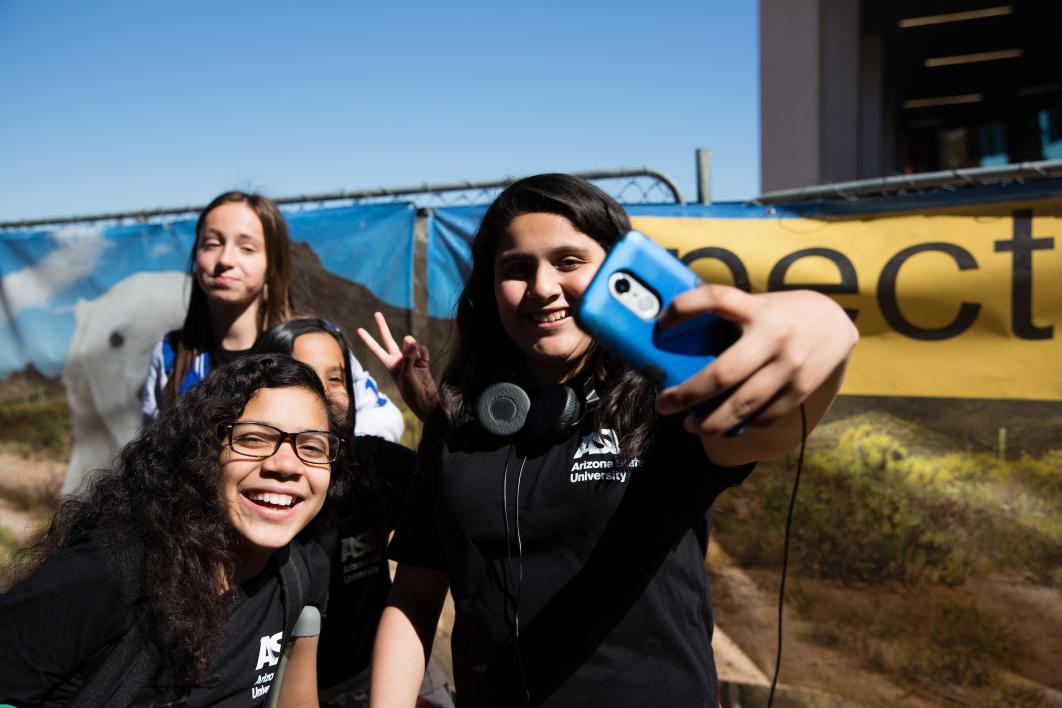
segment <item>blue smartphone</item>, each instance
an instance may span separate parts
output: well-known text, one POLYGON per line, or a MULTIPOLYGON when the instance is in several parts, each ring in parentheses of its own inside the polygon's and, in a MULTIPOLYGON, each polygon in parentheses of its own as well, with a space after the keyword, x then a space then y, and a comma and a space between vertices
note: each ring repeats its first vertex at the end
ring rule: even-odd
MULTIPOLYGON (((732 323, 711 313, 705 313, 666 330, 657 327, 658 318, 676 296, 702 284, 700 278, 682 262, 644 234, 632 230, 613 246, 579 302, 575 316, 580 326, 626 363, 664 388, 678 385, 703 368, 738 338, 738 331, 732 323)), ((715 400, 695 408, 695 413, 702 415, 714 408, 715 400)))

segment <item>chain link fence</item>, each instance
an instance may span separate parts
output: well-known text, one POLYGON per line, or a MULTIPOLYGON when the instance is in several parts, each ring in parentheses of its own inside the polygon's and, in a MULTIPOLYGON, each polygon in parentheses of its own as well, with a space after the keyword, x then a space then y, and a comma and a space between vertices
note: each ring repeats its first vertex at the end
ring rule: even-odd
POLYGON ((820 200, 840 200, 851 202, 877 197, 910 195, 934 190, 955 191, 969 187, 997 185, 1022 184, 1062 176, 1062 159, 1015 163, 1006 165, 937 171, 807 186, 764 193, 752 201, 761 204, 791 204, 803 201, 820 200))
MULTIPOLYGON (((488 204, 507 186, 519 177, 507 177, 490 181, 430 184, 280 197, 273 199, 276 203, 296 212, 321 208, 358 204, 409 202, 422 209, 488 204)), ((619 202, 625 204, 682 204, 684 199, 675 182, 664 173, 647 168, 622 168, 572 173, 594 183, 619 202)), ((198 205, 125 212, 104 213, 43 219, 32 219, 0 223, 0 230, 33 228, 43 226, 90 222, 111 226, 133 223, 163 222, 198 214, 205 205, 198 205)))

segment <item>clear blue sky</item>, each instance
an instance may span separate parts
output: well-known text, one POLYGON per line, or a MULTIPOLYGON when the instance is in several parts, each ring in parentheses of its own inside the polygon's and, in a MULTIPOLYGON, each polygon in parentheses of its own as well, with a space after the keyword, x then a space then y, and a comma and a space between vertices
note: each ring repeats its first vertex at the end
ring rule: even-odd
POLYGON ((713 199, 732 200, 756 196, 759 185, 757 4, 750 0, 463 2, 152 2, 0 0, 0 220, 204 203, 226 188, 254 189, 272 196, 613 167, 647 166, 670 174, 690 200, 695 196, 694 149, 703 146, 713 149, 713 199))

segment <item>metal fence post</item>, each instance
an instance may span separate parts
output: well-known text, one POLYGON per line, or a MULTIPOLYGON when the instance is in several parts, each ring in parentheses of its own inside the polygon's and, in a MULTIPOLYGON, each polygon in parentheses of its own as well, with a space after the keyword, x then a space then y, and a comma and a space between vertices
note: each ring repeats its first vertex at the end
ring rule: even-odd
POLYGON ((696 151, 696 173, 697 183, 698 203, 705 204, 711 204, 710 184, 711 170, 711 150, 708 148, 698 148, 696 151))
POLYGON ((427 243, 428 221, 431 217, 431 209, 417 209, 414 225, 413 236, 414 241, 413 256, 413 296, 410 314, 409 330, 412 336, 422 344, 429 345, 428 290, 427 243))

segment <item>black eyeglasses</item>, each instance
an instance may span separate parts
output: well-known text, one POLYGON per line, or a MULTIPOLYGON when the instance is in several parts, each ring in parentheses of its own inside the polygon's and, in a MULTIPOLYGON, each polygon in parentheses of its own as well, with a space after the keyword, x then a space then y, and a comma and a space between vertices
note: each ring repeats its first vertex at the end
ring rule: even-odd
POLYGON ((297 457, 302 461, 309 464, 328 464, 336 459, 343 440, 338 436, 327 431, 313 430, 290 433, 268 424, 256 422, 237 422, 227 426, 229 447, 238 454, 257 459, 265 459, 277 453, 284 442, 289 441, 297 457))

